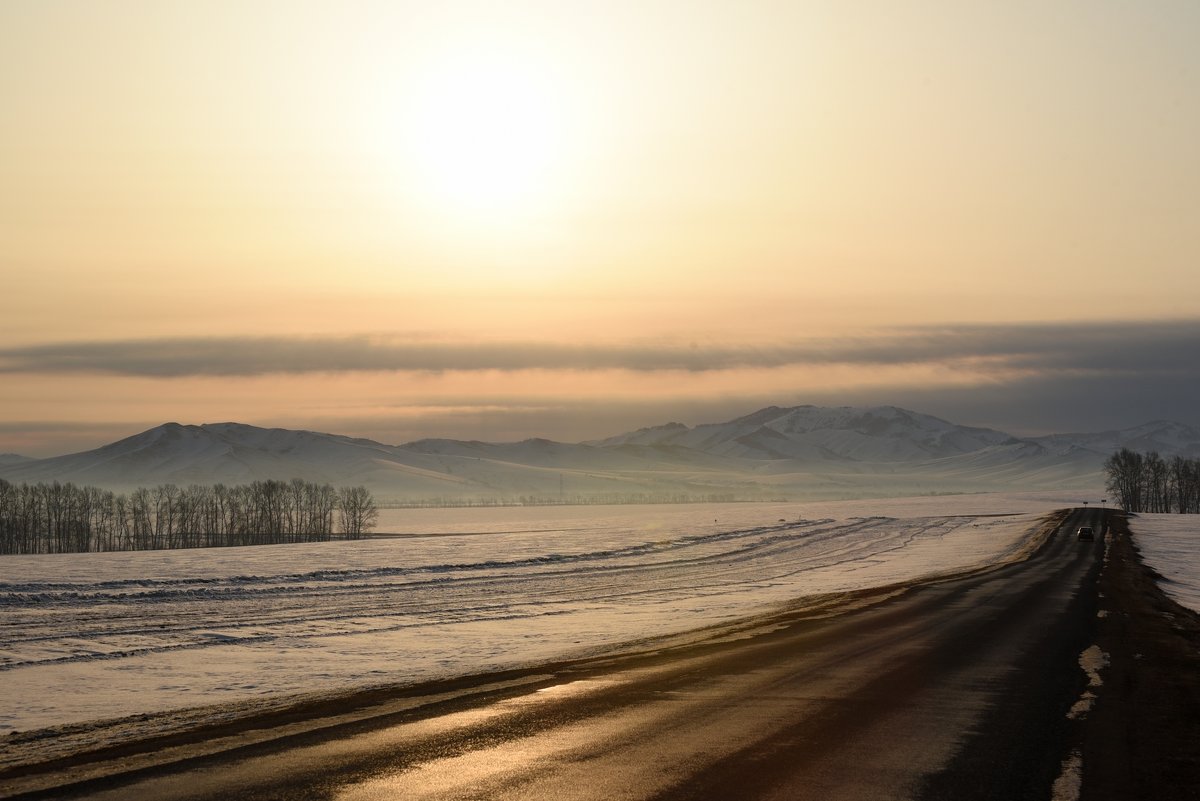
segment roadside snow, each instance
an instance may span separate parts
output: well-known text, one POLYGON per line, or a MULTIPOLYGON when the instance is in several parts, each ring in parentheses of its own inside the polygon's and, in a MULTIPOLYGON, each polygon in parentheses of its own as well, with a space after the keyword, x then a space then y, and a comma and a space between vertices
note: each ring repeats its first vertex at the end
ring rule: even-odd
POLYGON ((533 664, 746 617, 804 596, 872 587, 1006 561, 1016 555, 1043 513, 1070 503, 1055 496, 989 495, 831 503, 421 510, 386 511, 380 528, 395 534, 362 541, 181 551, 2 557, 0 570, 0 733, 212 704, 245 703, 295 694, 345 691, 359 687, 409 683, 533 664))
POLYGON ((1137 545, 1146 564, 1163 576, 1162 589, 1175 601, 1194 611, 1200 612, 1200 515, 1160 514, 1140 514, 1130 518, 1130 525, 1137 545))
POLYGON ((1079 801, 1082 779, 1082 755, 1078 749, 1072 751, 1062 763, 1060 774, 1055 781, 1052 787, 1051 801, 1079 801))

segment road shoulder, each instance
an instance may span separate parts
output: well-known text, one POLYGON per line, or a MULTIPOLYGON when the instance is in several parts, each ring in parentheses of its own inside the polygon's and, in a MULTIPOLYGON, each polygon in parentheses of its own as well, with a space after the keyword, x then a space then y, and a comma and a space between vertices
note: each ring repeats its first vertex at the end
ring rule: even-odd
POLYGON ((1140 560, 1125 517, 1113 514, 1108 559, 1100 581, 1101 594, 1097 645, 1108 654, 1109 664, 1102 672, 1103 684, 1082 732, 1082 799, 1104 801, 1200 799, 1200 617, 1167 597, 1159 587, 1157 575, 1140 560))

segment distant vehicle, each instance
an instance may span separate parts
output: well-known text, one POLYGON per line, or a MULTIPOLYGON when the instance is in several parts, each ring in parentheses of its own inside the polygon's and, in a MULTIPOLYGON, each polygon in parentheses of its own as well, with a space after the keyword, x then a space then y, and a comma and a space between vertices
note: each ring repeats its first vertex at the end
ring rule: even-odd
POLYGON ((1094 541, 1095 537, 1093 528, 1089 526, 1083 526, 1078 529, 1077 534, 1077 539, 1080 541, 1094 541))

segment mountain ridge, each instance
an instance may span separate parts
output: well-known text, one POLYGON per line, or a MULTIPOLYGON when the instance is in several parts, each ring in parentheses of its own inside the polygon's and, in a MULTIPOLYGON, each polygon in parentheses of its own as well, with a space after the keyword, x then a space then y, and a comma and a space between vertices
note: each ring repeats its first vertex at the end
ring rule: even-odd
POLYGON ((13 482, 68 481, 122 490, 161 483, 239 483, 268 478, 363 484, 385 499, 492 497, 569 497, 577 499, 646 495, 766 497, 851 497, 856 495, 1033 488, 1100 487, 1103 460, 1119 446, 1158 450, 1166 456, 1200 454, 1200 430, 1170 421, 1153 421, 1123 430, 1023 438, 988 428, 961 425, 895 406, 831 407, 770 406, 724 422, 687 425, 675 421, 587 442, 569 443, 534 437, 513 443, 427 438, 396 445, 342 435, 226 422, 191 425, 168 422, 92 450, 41 459, 0 460, 0 477, 13 482))

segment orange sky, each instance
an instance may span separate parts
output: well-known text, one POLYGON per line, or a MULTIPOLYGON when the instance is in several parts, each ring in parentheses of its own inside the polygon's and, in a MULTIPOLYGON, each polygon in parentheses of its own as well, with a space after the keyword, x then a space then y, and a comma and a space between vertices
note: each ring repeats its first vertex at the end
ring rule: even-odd
MULTIPOLYGON (((1028 381, 1097 378, 1078 336, 1068 357, 1017 364, 1019 333, 1035 326, 1089 327, 1119 320, 1194 365, 1193 323, 1200 310, 1200 64, 1200 7, 1191 2, 597 3, 68 2, 11 0, 0 6, 0 259, 0 450, 42 455, 89 447, 167 420, 311 427, 396 441, 426 436, 586 438, 678 418, 695 423, 771 404, 912 402, 960 421, 1034 431, 1073 422, 1062 405, 1094 391, 1028 381), (910 343, 942 325, 993 326, 1014 331, 1007 354, 924 353, 918 358, 814 358, 831 338, 910 343), (350 338, 404 344, 403 357, 364 369, 343 363, 271 364, 269 358, 350 338), (603 364, 528 361, 504 368, 427 361, 473 348, 524 351, 547 343, 609 353, 603 364), (646 346, 803 350, 776 364, 639 365, 646 346), (128 366, 129 349, 152 348, 160 362, 180 347, 179 372, 128 366), (255 367, 222 364, 265 338, 275 344, 255 367), (198 338, 222 343, 203 365, 184 351, 198 338), (996 387, 1030 400, 1007 414, 996 387)), ((1094 425, 1130 424, 1194 407, 1193 381, 1177 377, 1095 415, 1094 425)))

